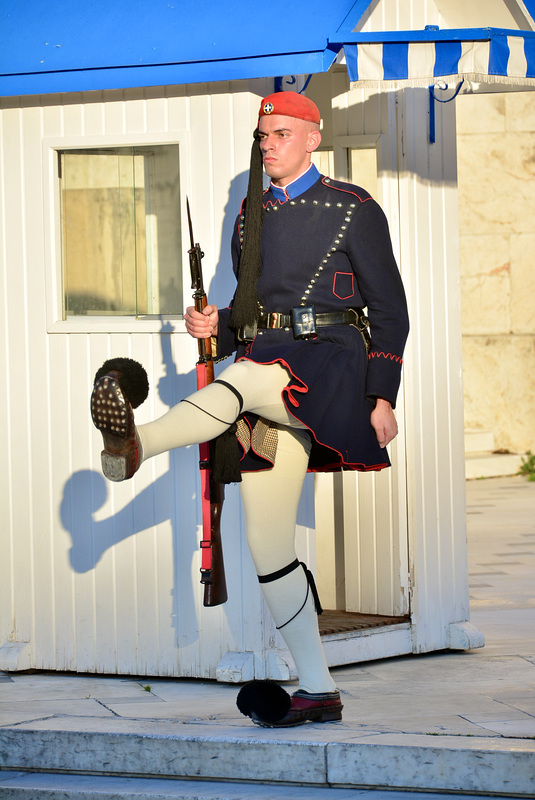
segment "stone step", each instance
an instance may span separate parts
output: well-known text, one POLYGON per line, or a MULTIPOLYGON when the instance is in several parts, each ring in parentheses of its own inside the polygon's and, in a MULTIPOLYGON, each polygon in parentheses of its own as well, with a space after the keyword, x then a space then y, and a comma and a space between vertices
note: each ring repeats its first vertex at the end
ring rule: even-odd
MULTIPOLYGON (((69 721, 70 730, 54 730, 54 725, 65 724, 65 719, 42 720, 39 728, 0 728, 0 769, 17 772, 63 772, 81 778, 95 772, 107 778, 194 779, 209 781, 242 781, 260 784, 272 783, 282 791, 282 783, 307 788, 307 800, 312 800, 313 788, 385 789, 533 797, 535 766, 535 740, 498 737, 432 736, 421 734, 367 733, 360 737, 352 730, 349 737, 341 725, 309 725, 289 730, 223 727, 216 734, 201 724, 188 724, 188 734, 178 733, 174 723, 158 723, 157 732, 151 730, 151 723, 137 720, 101 720, 96 722, 86 718, 69 721)), ((1 771, 0 796, 38 799, 39 795, 7 794, 6 773, 1 771)), ((219 800, 242 800, 222 793, 219 800)), ((170 780, 166 785, 169 797, 173 797, 170 780)), ((49 798, 75 795, 48 794, 49 798)), ((192 797, 214 799, 200 793, 192 797)), ((270 800, 278 796, 271 791, 270 800)))
MULTIPOLYGON (((374 790, 362 790, 300 786, 279 786, 258 784, 160 779, 110 777, 45 773, 0 773, 0 796, 6 800, 57 800, 61 798, 72 800, 373 800, 459 800, 459 794, 440 794, 439 799, 436 794, 374 790)), ((481 800, 481 795, 468 797, 464 795, 462 800, 481 800)), ((505 797, 493 796, 493 800, 505 800, 505 797)))
POLYGON ((491 453, 495 448, 494 432, 490 430, 470 429, 465 429, 464 436, 465 454, 491 453))
POLYGON ((512 476, 518 474, 522 461, 522 456, 517 454, 501 453, 494 452, 495 448, 494 432, 490 430, 466 429, 464 434, 465 446, 465 471, 467 479, 474 479, 512 476))
POLYGON ((485 454, 467 454, 465 457, 465 475, 466 479, 473 479, 512 476, 517 474, 522 464, 522 456, 515 454, 487 453, 485 454))

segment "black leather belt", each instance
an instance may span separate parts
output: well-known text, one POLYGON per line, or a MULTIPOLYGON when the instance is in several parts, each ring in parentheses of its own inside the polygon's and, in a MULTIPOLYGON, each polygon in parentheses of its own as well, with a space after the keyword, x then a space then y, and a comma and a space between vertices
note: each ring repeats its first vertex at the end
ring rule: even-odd
MULTIPOLYGON (((346 324, 356 324, 359 319, 358 310, 363 315, 362 309, 349 309, 344 311, 320 312, 315 314, 315 322, 317 327, 346 324)), ((288 313, 271 312, 264 314, 259 314, 258 329, 267 329, 294 328, 293 315, 288 313)))
POLYGON ((292 330, 296 339, 306 339, 314 336, 318 327, 341 325, 350 325, 358 329, 368 350, 371 343, 368 320, 361 308, 350 308, 338 311, 316 313, 314 306, 299 306, 291 309, 290 313, 274 312, 260 313, 256 324, 240 329, 239 337, 242 342, 249 342, 254 339, 258 330, 279 329, 292 330))

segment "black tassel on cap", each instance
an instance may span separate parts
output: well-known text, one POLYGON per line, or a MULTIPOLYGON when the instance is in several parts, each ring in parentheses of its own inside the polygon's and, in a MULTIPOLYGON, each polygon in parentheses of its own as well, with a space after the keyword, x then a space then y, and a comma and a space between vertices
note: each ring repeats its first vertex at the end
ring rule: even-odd
POLYGON ((242 250, 238 267, 238 282, 229 323, 233 329, 238 330, 245 325, 251 325, 257 320, 258 310, 257 283, 261 270, 261 236, 263 221, 263 169, 258 128, 254 133, 254 141, 252 146, 247 196, 245 202, 245 217, 242 250))

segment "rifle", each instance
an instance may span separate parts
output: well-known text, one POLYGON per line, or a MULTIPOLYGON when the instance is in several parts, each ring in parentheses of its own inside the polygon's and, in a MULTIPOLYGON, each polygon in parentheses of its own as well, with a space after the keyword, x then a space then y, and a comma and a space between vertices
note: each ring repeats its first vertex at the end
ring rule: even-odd
MULTIPOLYGON (((225 575, 220 527, 222 506, 224 501, 224 485, 216 482, 213 478, 212 470, 213 446, 210 441, 199 444, 199 464, 201 475, 203 531, 203 537, 200 544, 202 553, 201 568, 201 582, 204 586, 203 606, 215 606, 225 603, 228 598, 225 575)), ((205 256, 199 244, 194 242, 192 223, 188 198, 186 198, 187 210, 191 247, 188 251, 190 264, 194 304, 197 311, 202 312, 207 304, 207 297, 204 289, 201 260, 205 256)), ((214 381, 214 367, 211 338, 198 340, 199 359, 196 364, 197 390, 203 388, 214 381)))

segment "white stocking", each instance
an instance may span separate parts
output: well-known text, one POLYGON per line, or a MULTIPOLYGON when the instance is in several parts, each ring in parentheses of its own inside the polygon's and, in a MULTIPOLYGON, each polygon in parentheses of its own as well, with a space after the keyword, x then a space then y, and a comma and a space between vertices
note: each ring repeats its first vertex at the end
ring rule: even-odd
MULTIPOLYGON (((298 504, 308 464, 310 441, 298 430, 305 427, 287 411, 280 395, 288 382, 288 372, 279 364, 263 365, 241 360, 224 370, 218 378, 234 387, 243 400, 242 411, 250 411, 277 423, 279 427, 276 461, 273 469, 242 474, 240 488, 245 514, 248 543, 258 575, 267 575, 283 568, 295 560, 295 532, 298 504)), ((300 688, 310 692, 334 691, 335 685, 329 673, 320 639, 314 601, 302 566, 279 579, 260 584, 266 602, 294 660, 300 679, 300 688)), ((239 397, 225 385, 216 382, 186 398, 158 420, 136 428, 141 441, 144 460, 171 449, 210 440, 224 432, 236 419, 240 412, 239 397)))
POLYGON ((148 424, 136 427, 142 446, 143 460, 175 448, 195 444, 216 438, 234 423, 240 412, 239 398, 228 387, 218 381, 224 381, 234 387, 243 400, 243 411, 250 411, 275 422, 299 428, 305 427, 287 412, 281 397, 283 388, 288 384, 288 372, 279 364, 260 365, 246 360, 231 365, 219 375, 216 382, 196 392, 170 409, 165 415, 148 424))
MULTIPOLYGON (((243 473, 240 488, 245 515, 248 544, 258 576, 265 576, 284 568, 296 560, 295 531, 298 504, 308 463, 310 444, 302 435, 282 426, 279 431, 277 455, 274 468, 268 471, 243 473)), ((310 692, 329 692, 336 688, 327 666, 319 633, 317 616, 312 596, 303 568, 299 566, 281 578, 260 585, 263 596, 294 660, 300 681, 300 688, 310 692)))

